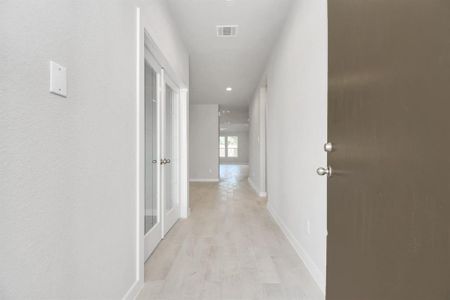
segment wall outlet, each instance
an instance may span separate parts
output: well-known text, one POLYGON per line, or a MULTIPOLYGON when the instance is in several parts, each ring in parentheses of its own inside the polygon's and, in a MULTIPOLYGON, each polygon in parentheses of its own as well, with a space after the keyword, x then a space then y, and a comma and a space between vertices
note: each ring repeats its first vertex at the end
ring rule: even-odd
POLYGON ((307 229, 307 233, 310 234, 311 234, 311 227, 310 220, 307 220, 306 225, 307 229))

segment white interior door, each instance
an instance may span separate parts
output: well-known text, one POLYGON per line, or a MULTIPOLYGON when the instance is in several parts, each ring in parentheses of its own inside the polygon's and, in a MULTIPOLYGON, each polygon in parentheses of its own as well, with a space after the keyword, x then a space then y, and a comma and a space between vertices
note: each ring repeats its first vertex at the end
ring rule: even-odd
POLYGON ((145 89, 144 93, 145 101, 145 187, 144 244, 144 250, 145 260, 149 257, 160 241, 180 217, 179 188, 178 182, 179 172, 179 112, 179 98, 180 90, 174 82, 170 80, 161 66, 150 52, 145 51, 145 89))
POLYGON ((166 234, 179 218, 180 214, 179 191, 178 185, 179 163, 178 147, 179 135, 178 125, 179 115, 179 88, 166 76, 164 76, 164 100, 165 98, 163 109, 163 139, 162 146, 164 161, 162 170, 163 174, 162 179, 163 211, 163 233, 166 234))
POLYGON ((145 259, 147 259, 159 243, 162 237, 162 222, 160 194, 161 172, 160 158, 161 130, 160 125, 161 113, 161 90, 162 76, 161 67, 152 56, 145 54, 145 85, 144 90, 145 104, 145 184, 144 239, 144 251, 145 259))

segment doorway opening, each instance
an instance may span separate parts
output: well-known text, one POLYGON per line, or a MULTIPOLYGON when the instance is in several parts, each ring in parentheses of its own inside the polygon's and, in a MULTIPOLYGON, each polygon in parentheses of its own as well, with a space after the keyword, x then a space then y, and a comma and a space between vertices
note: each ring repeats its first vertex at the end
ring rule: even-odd
POLYGON ((220 181, 235 182, 246 180, 248 176, 249 150, 249 124, 248 107, 227 107, 219 106, 219 139, 218 143, 219 147, 219 173, 220 181))

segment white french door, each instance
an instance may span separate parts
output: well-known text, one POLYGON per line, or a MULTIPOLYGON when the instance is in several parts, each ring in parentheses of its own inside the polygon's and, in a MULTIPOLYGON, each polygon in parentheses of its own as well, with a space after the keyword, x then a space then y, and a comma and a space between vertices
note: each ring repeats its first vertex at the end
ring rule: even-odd
POLYGON ((161 170, 160 159, 161 156, 160 149, 161 140, 160 115, 161 98, 162 68, 152 56, 146 54, 145 59, 145 69, 144 80, 145 84, 144 89, 145 105, 145 174, 144 229, 144 252, 145 258, 148 258, 158 244, 162 237, 162 227, 160 187, 161 178, 160 177, 161 170))
POLYGON ((163 233, 166 234, 179 218, 180 214, 180 209, 178 193, 179 189, 178 187, 179 161, 178 155, 179 127, 178 119, 179 97, 179 89, 175 84, 168 76, 165 76, 164 101, 163 113, 164 117, 163 126, 164 139, 162 151, 164 159, 163 170, 163 182, 162 189, 164 201, 163 212, 163 221, 164 219, 163 233))
POLYGON ((145 169, 144 240, 144 252, 145 260, 149 257, 164 236, 180 217, 178 179, 179 174, 178 165, 178 139, 179 115, 178 111, 179 105, 179 88, 170 80, 157 60, 146 50, 145 55, 144 95, 145 99, 145 169))

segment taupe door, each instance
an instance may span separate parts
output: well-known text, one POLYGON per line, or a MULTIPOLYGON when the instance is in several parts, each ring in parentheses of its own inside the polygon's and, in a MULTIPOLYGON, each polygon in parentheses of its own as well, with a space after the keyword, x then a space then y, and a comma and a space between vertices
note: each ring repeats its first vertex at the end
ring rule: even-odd
POLYGON ((431 300, 450 299, 450 0, 329 0, 329 141, 334 144, 334 150, 329 155, 329 164, 335 173, 328 179, 328 219, 327 300, 431 300))

